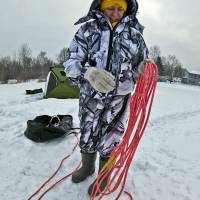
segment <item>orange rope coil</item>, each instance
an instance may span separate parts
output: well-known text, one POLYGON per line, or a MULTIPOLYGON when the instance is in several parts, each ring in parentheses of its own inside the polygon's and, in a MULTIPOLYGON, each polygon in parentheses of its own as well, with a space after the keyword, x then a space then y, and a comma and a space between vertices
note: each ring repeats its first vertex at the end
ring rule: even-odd
MULTIPOLYGON (((139 76, 136 87, 135 91, 131 97, 130 104, 130 115, 128 125, 124 135, 122 141, 119 146, 114 149, 108 162, 98 176, 91 196, 90 200, 94 200, 96 198, 96 194, 100 193, 100 197, 98 197, 99 200, 103 198, 103 196, 108 195, 114 192, 119 188, 119 192, 116 198, 118 200, 120 197, 124 189, 129 168, 133 159, 135 153, 138 145, 146 127, 149 118, 156 89, 158 76, 158 72, 156 64, 152 63, 146 63, 145 70, 143 74, 139 76), (101 193, 100 188, 101 182, 108 176, 109 176, 107 184, 107 188, 101 193)), ((126 194, 132 199, 133 199, 129 193, 125 191, 126 194)))

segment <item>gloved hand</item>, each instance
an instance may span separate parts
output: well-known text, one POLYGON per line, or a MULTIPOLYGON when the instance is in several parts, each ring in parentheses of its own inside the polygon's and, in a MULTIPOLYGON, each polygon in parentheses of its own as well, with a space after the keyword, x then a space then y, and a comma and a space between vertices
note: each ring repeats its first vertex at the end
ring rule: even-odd
POLYGON ((112 91, 115 87, 115 85, 114 76, 110 73, 105 70, 96 68, 97 67, 89 67, 86 72, 84 76, 85 79, 89 81, 92 87, 96 90, 100 92, 105 93, 112 91))
POLYGON ((138 71, 139 75, 144 73, 146 63, 155 63, 154 60, 150 59, 146 59, 142 61, 141 61, 138 66, 138 71))

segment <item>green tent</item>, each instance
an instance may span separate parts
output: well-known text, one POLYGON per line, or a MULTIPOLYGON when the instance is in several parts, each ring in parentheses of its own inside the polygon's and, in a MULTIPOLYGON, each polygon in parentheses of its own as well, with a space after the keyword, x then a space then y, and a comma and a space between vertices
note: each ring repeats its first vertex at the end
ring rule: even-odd
POLYGON ((79 98, 79 88, 76 86, 72 85, 72 84, 66 76, 65 72, 63 67, 58 67, 56 66, 51 68, 49 73, 47 77, 47 80, 44 94, 44 98, 57 98, 61 99, 74 98, 79 98))

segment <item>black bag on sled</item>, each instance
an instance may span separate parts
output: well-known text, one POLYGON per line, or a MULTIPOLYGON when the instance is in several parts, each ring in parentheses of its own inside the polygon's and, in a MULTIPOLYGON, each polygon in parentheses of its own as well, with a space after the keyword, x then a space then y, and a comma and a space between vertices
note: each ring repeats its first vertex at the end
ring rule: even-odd
POLYGON ((52 140, 52 139, 60 137, 66 134, 69 134, 70 130, 72 130, 73 122, 73 117, 70 115, 60 115, 54 116, 44 115, 40 115, 42 116, 37 116, 35 119, 27 121, 27 127, 24 133, 25 136, 31 140, 32 140, 36 142, 43 142, 52 140))

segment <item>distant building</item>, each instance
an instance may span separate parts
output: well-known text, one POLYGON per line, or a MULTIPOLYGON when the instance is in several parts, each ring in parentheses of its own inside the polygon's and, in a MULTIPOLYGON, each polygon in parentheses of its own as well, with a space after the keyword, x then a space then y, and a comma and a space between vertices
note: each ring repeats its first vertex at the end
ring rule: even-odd
POLYGON ((10 79, 6 82, 9 84, 16 84, 18 81, 15 79, 10 79))
POLYGON ((186 73, 184 77, 183 77, 181 82, 185 84, 189 84, 196 85, 200 86, 200 72, 196 72, 192 71, 187 73, 186 73))

